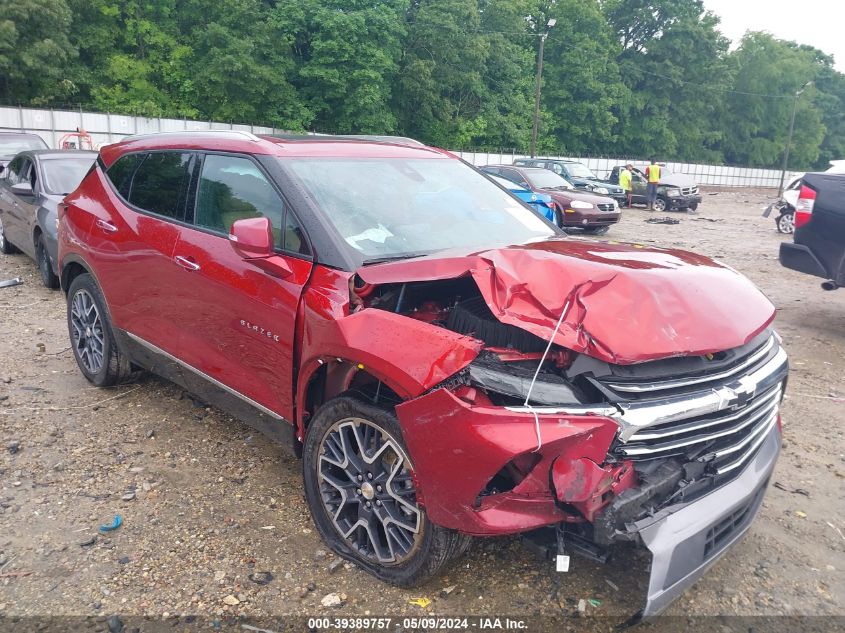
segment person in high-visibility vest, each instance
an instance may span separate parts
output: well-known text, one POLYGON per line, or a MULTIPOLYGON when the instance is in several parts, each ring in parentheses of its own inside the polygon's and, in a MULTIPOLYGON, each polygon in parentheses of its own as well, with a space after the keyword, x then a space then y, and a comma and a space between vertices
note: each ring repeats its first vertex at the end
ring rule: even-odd
POLYGON ((619 173, 619 184, 625 192, 627 197, 627 205, 630 209, 632 205, 632 188, 633 166, 629 164, 626 164, 619 173))
POLYGON ((653 210, 657 195, 658 185, 660 180, 661 170, 660 166, 656 162, 656 160, 652 158, 650 162, 651 164, 645 170, 647 181, 647 194, 648 210, 653 210))

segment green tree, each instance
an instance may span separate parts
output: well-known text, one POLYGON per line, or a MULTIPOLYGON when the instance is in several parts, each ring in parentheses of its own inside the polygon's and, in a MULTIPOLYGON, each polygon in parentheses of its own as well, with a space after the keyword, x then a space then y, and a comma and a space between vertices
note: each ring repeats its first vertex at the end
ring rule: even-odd
POLYGON ((392 133, 396 127, 396 119, 390 107, 392 88, 396 78, 401 38, 404 32, 404 7, 408 2, 401 0, 287 0, 278 4, 274 14, 280 29, 285 33, 296 64, 295 84, 301 98, 314 114, 312 125, 320 130, 344 133, 392 133))
POLYGON ((71 95, 74 91, 73 84, 67 80, 65 72, 68 63, 76 54, 76 50, 68 38, 72 22, 72 14, 65 0, 0 0, 0 99, 39 105, 56 98, 71 95))
POLYGON ((726 96, 725 136, 723 143, 726 160, 734 164, 771 167, 779 165, 784 151, 793 106, 797 105, 789 168, 806 168, 816 162, 825 130, 818 110, 813 103, 816 88, 810 87, 797 100, 792 96, 807 82, 815 79, 825 64, 816 50, 777 39, 767 33, 748 33, 729 59, 734 77, 733 92, 726 96))

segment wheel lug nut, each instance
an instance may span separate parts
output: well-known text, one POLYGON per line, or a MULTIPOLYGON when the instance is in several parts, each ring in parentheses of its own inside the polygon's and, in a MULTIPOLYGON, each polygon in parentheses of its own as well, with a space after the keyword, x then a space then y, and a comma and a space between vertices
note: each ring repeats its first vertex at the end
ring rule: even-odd
POLYGON ((379 484, 377 487, 377 491, 380 492, 382 492, 382 488, 379 484))
POLYGON ((376 500, 376 504, 377 506, 381 506, 382 504, 383 503, 379 500, 376 500))
POLYGON ((363 479, 362 475, 360 474, 357 475, 357 480, 360 481, 364 480, 363 479))
POLYGON ((356 490, 356 495, 361 495, 361 489, 359 488, 357 489, 356 490))
POLYGON ((368 500, 366 503, 366 507, 369 508, 371 507, 371 504, 368 500))
POLYGON ((373 477, 372 473, 367 473, 367 478, 371 480, 373 479, 373 477))

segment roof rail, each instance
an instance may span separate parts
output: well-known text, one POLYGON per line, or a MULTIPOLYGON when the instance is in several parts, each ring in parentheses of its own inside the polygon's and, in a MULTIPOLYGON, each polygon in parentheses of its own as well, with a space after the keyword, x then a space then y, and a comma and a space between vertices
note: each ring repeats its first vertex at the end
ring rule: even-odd
POLYGON ((290 134, 280 133, 278 134, 265 135, 265 137, 274 138, 282 140, 301 141, 369 141, 406 146, 421 147, 427 147, 425 144, 417 140, 407 137, 384 135, 348 135, 312 134, 290 134))
POLYGON ((130 135, 122 138, 121 140, 135 140, 151 138, 159 138, 163 136, 177 136, 190 135, 220 137, 237 137, 244 138, 251 141, 261 141, 259 137, 249 132, 237 130, 210 130, 197 130, 169 131, 130 135))

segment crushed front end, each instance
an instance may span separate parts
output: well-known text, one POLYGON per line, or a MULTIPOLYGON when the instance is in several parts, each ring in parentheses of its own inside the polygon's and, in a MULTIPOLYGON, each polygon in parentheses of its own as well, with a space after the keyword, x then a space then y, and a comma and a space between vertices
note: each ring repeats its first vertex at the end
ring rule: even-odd
POLYGON ((776 335, 768 328, 743 347, 697 357, 679 357, 631 365, 616 365, 559 349, 550 353, 534 377, 540 351, 518 352, 508 347, 487 347, 465 370, 423 396, 397 407, 430 518, 436 523, 476 535, 512 534, 546 527, 558 531, 561 553, 581 553, 602 561, 618 546, 629 542, 647 549, 652 558, 647 600, 640 617, 658 614, 696 580, 748 529, 761 503, 781 445, 779 407, 787 380, 788 361, 776 335), (449 437, 449 442, 432 442, 435 437, 449 437))
POLYGON ((432 523, 481 537, 552 530, 560 549, 604 560, 613 550, 634 544, 650 551, 652 562, 644 618, 658 613, 695 581, 748 528, 759 508, 781 445, 779 407, 788 377, 788 359, 771 325, 774 308, 746 279, 709 260, 681 252, 627 248, 593 243, 559 242, 438 261, 436 267, 423 260, 366 271, 358 299, 361 309, 387 310, 478 341, 477 354, 454 374, 397 403, 396 410, 413 463, 419 498, 432 523), (745 309, 729 320, 731 300, 740 301, 745 309), (543 280, 555 279, 571 291, 563 295, 543 280))

